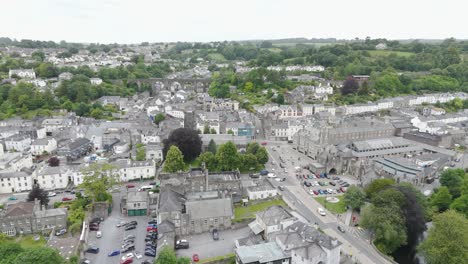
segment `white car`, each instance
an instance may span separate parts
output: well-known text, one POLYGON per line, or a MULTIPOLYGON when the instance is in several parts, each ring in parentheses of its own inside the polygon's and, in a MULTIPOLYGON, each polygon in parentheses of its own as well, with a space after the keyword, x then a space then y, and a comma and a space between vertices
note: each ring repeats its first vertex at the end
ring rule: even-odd
MULTIPOLYGON (((327 189, 327 191, 329 194, 333 194, 334 192, 334 190, 330 189, 327 189)), ((337 191, 335 191, 335 192, 336 192, 337 191)))
POLYGON ((281 178, 275 178, 275 181, 280 182, 281 180, 281 178))
POLYGON ((324 209, 319 207, 317 210, 320 215, 322 216, 326 216, 326 213, 324 209))
POLYGON ((102 232, 101 231, 97 231, 96 234, 96 238, 101 238, 102 236, 102 232))
POLYGON ((273 173, 268 173, 267 177, 268 176, 270 178, 274 178, 277 176, 273 173))
POLYGON ((134 256, 134 254, 132 253, 127 253, 126 255, 122 256, 122 260, 125 260, 129 258, 133 258, 134 256))
POLYGON ((141 259, 143 257, 141 253, 137 251, 134 252, 137 259, 141 259))
POLYGON ((48 195, 48 197, 55 197, 56 195, 56 193, 54 192, 49 192, 48 195))

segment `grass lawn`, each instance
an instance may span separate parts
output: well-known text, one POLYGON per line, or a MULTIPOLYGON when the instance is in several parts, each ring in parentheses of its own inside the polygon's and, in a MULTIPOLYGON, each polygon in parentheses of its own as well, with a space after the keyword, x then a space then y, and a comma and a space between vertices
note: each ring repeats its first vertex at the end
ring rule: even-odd
POLYGON ((410 52, 397 51, 385 50, 368 50, 368 51, 371 55, 372 56, 387 56, 394 53, 399 56, 408 57, 412 55, 414 55, 414 53, 410 52))
POLYGON ((340 214, 346 212, 346 209, 343 198, 342 196, 339 196, 339 201, 338 203, 334 203, 326 202, 326 197, 317 197, 315 198, 318 202, 324 206, 324 208, 334 213, 338 213, 340 214))
POLYGON ((255 218, 255 213, 261 211, 262 211, 269 207, 276 205, 280 205, 285 207, 287 206, 285 202, 281 199, 274 199, 276 200, 272 200, 258 203, 246 206, 240 206, 235 208, 234 211, 235 219, 234 217, 234 222, 238 222, 247 219, 251 219, 255 218))
POLYGON ((30 248, 41 247, 45 246, 47 242, 46 241, 43 236, 38 236, 41 238, 37 241, 34 240, 34 235, 26 235, 19 238, 17 238, 15 242, 20 243, 22 247, 26 248, 30 248))
POLYGON ((235 254, 233 253, 229 253, 231 254, 226 254, 228 255, 214 257, 200 260, 199 264, 200 263, 209 263, 214 262, 212 263, 217 263, 222 260, 225 260, 230 259, 235 260, 235 254))

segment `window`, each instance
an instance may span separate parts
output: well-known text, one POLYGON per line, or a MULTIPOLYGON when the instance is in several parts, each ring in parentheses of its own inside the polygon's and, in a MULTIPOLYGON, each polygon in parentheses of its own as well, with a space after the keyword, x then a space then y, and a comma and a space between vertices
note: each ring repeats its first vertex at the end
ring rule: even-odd
POLYGON ((21 187, 21 183, 18 183, 18 186, 21 187))

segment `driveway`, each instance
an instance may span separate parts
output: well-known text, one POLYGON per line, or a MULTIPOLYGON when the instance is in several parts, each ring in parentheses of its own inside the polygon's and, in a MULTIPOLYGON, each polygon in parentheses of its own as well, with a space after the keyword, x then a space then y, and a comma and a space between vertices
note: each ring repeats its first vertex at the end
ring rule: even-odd
POLYGON ((235 240, 242 238, 247 237, 250 231, 249 226, 234 230, 223 230, 219 231, 219 240, 215 241, 212 237, 211 233, 206 233, 185 237, 183 238, 188 240, 190 245, 189 249, 180 249, 175 252, 179 256, 185 256, 191 258, 194 253, 199 255, 200 259, 204 259, 213 257, 226 255, 234 252, 235 244, 235 240))

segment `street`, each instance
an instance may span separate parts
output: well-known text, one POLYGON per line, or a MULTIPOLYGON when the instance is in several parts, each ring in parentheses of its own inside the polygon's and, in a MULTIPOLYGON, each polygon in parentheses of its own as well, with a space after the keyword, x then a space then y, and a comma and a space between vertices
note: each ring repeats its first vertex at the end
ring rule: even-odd
MULTIPOLYGON (((336 237, 343 243, 342 250, 345 254, 352 256, 361 263, 391 263, 383 257, 370 245, 370 241, 365 232, 357 228, 343 225, 343 219, 339 219, 331 213, 327 212, 326 216, 320 216, 317 211, 317 208, 322 207, 304 187, 303 180, 297 179, 295 171, 295 167, 303 167, 312 161, 310 158, 294 150, 291 145, 284 142, 273 142, 269 141, 266 147, 268 151, 270 159, 266 167, 267 170, 273 172, 279 177, 285 177, 286 181, 282 182, 278 182, 274 180, 269 180, 276 186, 282 185, 286 189, 282 192, 283 198, 288 205, 306 218, 312 224, 317 223, 320 228, 326 233, 331 236, 336 237), (279 167, 280 155, 282 155, 286 171, 279 167), (339 225, 345 228, 346 233, 341 233, 337 229, 339 225)), ((340 178, 344 179, 351 184, 358 183, 353 179, 344 175, 339 175, 340 178)))

